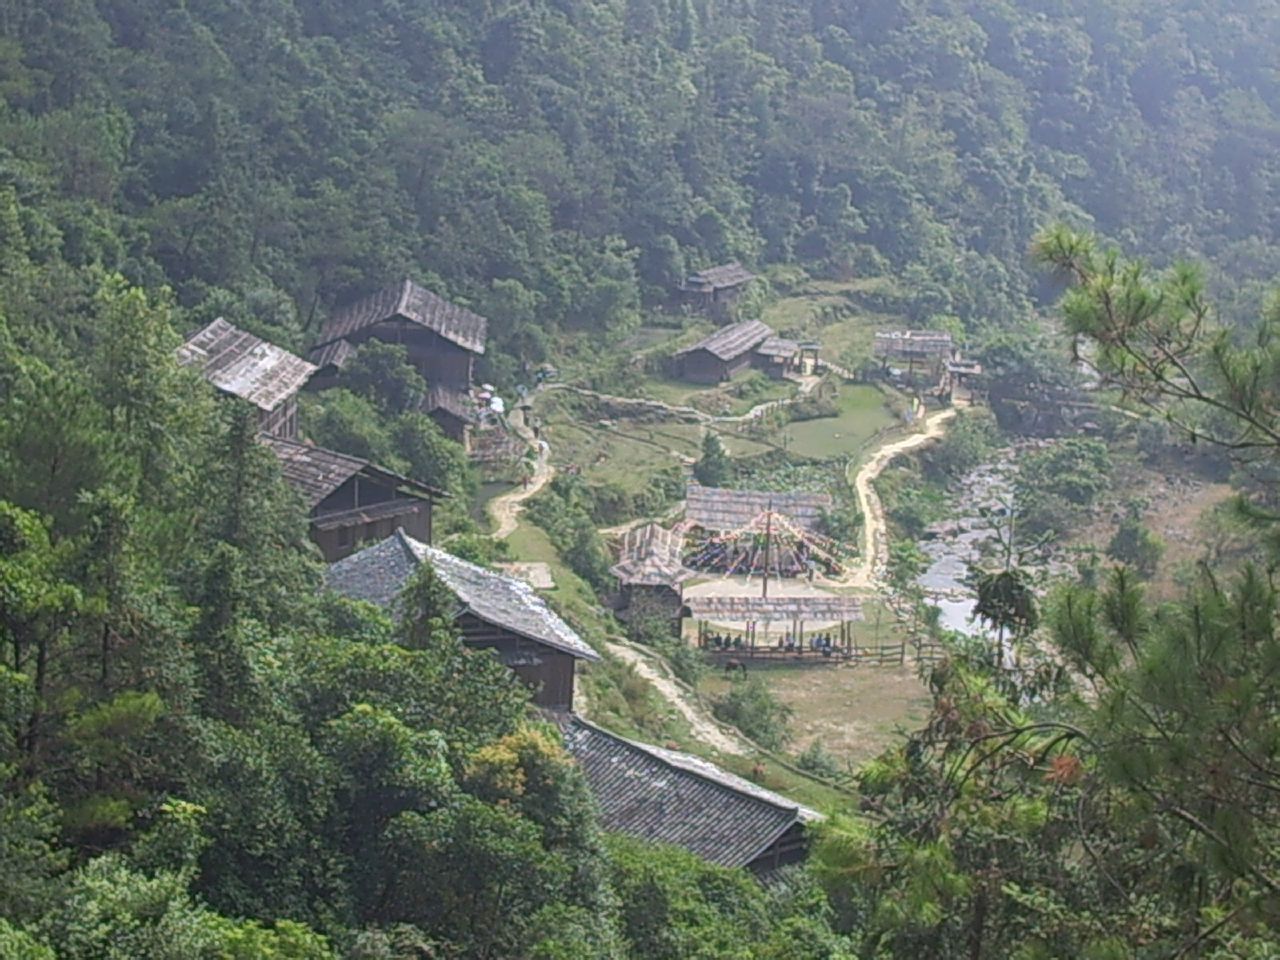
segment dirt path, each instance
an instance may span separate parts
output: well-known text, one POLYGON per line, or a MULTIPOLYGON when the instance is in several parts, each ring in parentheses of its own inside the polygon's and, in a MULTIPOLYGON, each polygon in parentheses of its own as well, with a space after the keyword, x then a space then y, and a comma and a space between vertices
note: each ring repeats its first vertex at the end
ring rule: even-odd
POLYGON ((520 511, 524 502, 539 493, 554 478, 555 470, 550 461, 550 448, 546 442, 535 438, 525 423, 523 413, 517 410, 512 417, 512 428, 529 446, 538 450, 534 470, 527 484, 519 489, 495 498, 488 505, 490 515, 497 525, 492 538, 501 540, 510 537, 518 527, 520 511))
POLYGON ((893 459, 902 454, 938 439, 945 433, 945 425, 956 416, 956 409, 949 408, 926 417, 923 431, 887 443, 876 450, 857 472, 853 484, 864 521, 859 563, 839 581, 826 581, 827 585, 842 588, 872 589, 877 572, 883 569, 888 557, 887 525, 882 504, 874 488, 874 482, 893 459))
POLYGON ((738 756, 748 756, 758 752, 758 748, 731 728, 721 724, 704 711, 691 690, 672 676, 665 662, 660 658, 629 643, 616 638, 606 642, 608 653, 634 667, 637 673, 657 691, 689 724, 693 737, 703 744, 723 753, 738 756))

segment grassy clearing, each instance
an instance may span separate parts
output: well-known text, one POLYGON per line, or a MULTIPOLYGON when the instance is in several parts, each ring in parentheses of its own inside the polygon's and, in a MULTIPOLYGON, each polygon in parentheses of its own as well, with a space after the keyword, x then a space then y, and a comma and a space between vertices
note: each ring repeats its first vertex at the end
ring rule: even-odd
MULTIPOLYGON (((833 666, 829 663, 761 665, 750 668, 764 676, 775 696, 794 711, 792 752, 799 753, 816 740, 841 763, 854 769, 902 740, 903 732, 921 728, 927 719, 931 703, 928 691, 917 675, 910 658, 904 666, 833 666)), ((721 694, 730 682, 715 674, 703 683, 702 692, 709 697, 721 694)))
POLYGON ((897 419, 889 408, 886 395, 874 386, 861 384, 841 385, 838 401, 839 413, 836 417, 789 423, 783 432, 789 452, 798 457, 823 460, 856 454, 868 440, 880 431, 895 424, 897 419))
POLYGON ((702 430, 694 425, 653 425, 621 422, 611 427, 577 421, 570 415, 558 415, 545 423, 544 434, 551 446, 553 463, 559 469, 577 467, 588 484, 595 486, 615 486, 628 492, 639 493, 648 488, 655 474, 678 463, 680 457, 698 457, 702 430))

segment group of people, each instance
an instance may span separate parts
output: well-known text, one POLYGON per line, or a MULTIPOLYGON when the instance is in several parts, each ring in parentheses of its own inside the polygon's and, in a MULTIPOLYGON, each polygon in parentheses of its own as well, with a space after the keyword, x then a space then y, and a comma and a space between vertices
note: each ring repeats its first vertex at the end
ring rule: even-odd
MULTIPOLYGON (((806 650, 830 657, 837 648, 831 633, 823 633, 799 638, 789 631, 773 645, 775 650, 790 653, 801 653, 806 650)), ((703 643, 706 648, 717 651, 739 651, 745 648, 746 642, 744 636, 717 632, 710 632, 704 636, 703 643)))
POLYGON ((709 633, 704 637, 704 642, 707 647, 717 651, 742 650, 745 642, 743 636, 717 633, 709 633))

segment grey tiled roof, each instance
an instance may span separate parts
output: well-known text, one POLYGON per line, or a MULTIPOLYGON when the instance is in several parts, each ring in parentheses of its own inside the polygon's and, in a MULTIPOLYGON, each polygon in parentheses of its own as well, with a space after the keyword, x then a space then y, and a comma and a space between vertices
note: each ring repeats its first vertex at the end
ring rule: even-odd
POLYGON ((688 279, 687 286, 692 289, 710 292, 715 290, 736 287, 755 279, 755 276, 737 261, 707 269, 691 275, 688 279))
POLYGON ((406 278, 400 283, 384 289, 334 312, 325 324, 313 354, 327 344, 350 336, 366 328, 396 318, 401 318, 433 331, 453 343, 475 354, 484 354, 487 335, 487 321, 473 312, 447 301, 406 278))
POLYGON ((697 343, 680 351, 675 355, 680 356, 699 351, 706 351, 721 360, 728 361, 740 356, 752 350, 773 336, 774 332, 768 325, 758 320, 749 320, 723 327, 697 343))
POLYGON ((183 366, 198 367, 205 379, 220 390, 248 401, 264 411, 271 411, 298 392, 315 372, 316 367, 291 353, 235 326, 224 319, 219 318, 190 336, 177 352, 178 363, 183 366))
POLYGON ((581 768, 596 799, 605 829, 650 841, 677 845, 720 865, 738 867, 750 864, 797 823, 807 823, 822 819, 818 813, 696 757, 623 738, 574 716, 564 728, 565 747, 581 768))
POLYGON ((392 605, 421 563, 428 563, 461 604, 457 617, 469 613, 488 623, 584 660, 599 660, 600 656, 571 629, 525 581, 478 566, 419 542, 398 530, 390 538, 331 565, 326 573, 326 585, 334 592, 385 607, 392 605))

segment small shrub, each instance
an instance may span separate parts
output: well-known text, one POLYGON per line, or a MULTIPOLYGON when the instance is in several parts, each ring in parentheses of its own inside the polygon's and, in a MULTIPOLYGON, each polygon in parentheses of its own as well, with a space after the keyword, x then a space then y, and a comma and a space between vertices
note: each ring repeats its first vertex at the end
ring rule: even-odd
POLYGON ((764 681, 755 675, 744 679, 735 680, 728 692, 713 701, 713 713, 718 719, 736 726, 747 736, 769 749, 782 749, 791 739, 789 723, 793 713, 792 709, 778 701, 764 681))

